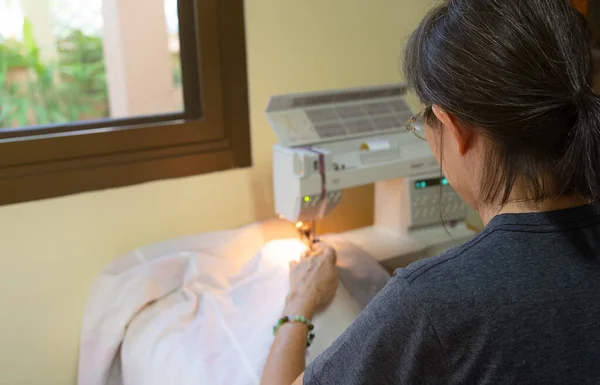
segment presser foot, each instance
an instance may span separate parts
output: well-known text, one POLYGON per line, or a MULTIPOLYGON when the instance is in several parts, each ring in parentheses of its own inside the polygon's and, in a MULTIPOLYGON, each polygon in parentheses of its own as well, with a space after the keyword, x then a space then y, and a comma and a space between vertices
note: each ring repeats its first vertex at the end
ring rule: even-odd
POLYGON ((315 238, 314 223, 313 221, 309 222, 300 222, 296 223, 296 227, 298 231, 300 240, 307 246, 310 251, 314 251, 315 249, 314 245, 317 242, 315 238))

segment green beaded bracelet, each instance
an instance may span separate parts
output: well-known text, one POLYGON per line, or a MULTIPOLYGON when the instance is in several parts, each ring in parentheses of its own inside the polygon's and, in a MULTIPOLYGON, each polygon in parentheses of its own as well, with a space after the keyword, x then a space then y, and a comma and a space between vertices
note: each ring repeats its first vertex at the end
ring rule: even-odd
POLYGON ((279 319, 277 323, 273 327, 273 334, 275 335, 281 326, 286 323, 291 322, 301 323, 305 325, 308 329, 307 342, 307 347, 310 347, 314 340, 315 336, 314 329, 314 325, 308 320, 303 316, 297 316, 299 315, 291 317, 285 316, 279 319))

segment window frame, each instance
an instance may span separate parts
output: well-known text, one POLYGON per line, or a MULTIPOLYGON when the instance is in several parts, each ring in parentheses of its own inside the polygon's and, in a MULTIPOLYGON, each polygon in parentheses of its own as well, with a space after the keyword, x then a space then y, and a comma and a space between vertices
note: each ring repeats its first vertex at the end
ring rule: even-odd
POLYGON ((179 0, 180 30, 185 111, 181 113, 105 121, 85 122, 33 129, 25 128, 0 133, 0 205, 22 202, 96 190, 125 186, 157 180, 180 177, 251 166, 249 115, 243 0, 179 0))

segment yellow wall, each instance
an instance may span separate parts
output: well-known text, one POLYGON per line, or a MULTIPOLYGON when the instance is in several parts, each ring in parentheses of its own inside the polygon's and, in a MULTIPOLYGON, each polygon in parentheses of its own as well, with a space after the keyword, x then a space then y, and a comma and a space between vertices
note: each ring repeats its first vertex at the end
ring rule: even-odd
MULTIPOLYGON (((423 14, 427 4, 418 0, 305 0, 301 1, 249 0, 247 4, 247 27, 252 130, 253 168, 67 197, 0 208, 0 384, 18 385, 23 384, 66 385, 75 383, 79 332, 83 308, 90 283, 103 267, 116 257, 138 246, 177 236, 243 225, 255 220, 272 216, 271 169, 271 148, 276 140, 262 113, 269 97, 273 94, 394 82, 400 80, 398 60, 404 40, 423 14)), ((342 206, 323 228, 330 230, 339 230, 368 223, 372 218, 372 188, 352 190, 346 195, 342 206)))

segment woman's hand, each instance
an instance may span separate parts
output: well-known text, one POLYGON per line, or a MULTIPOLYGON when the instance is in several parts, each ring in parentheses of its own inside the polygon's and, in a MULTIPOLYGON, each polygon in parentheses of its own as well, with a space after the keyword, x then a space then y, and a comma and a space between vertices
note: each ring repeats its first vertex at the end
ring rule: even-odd
MULTIPOLYGON (((284 316, 303 316, 310 320, 313 316, 313 312, 320 307, 328 304, 334 297, 338 284, 338 277, 336 267, 336 255, 333 249, 322 244, 317 244, 315 250, 302 256, 299 262, 291 261, 290 266, 290 291, 286 301, 284 316)), ((277 332, 262 374, 261 384, 265 385, 280 384, 292 384, 298 377, 297 384, 302 382, 302 373, 305 367, 305 360, 307 344, 307 327, 297 322, 289 322, 282 325, 277 332)))
POLYGON ((332 248, 321 243, 316 243, 314 251, 309 252, 302 256, 299 262, 292 261, 290 264, 290 292, 286 300, 285 315, 301 315, 307 318, 312 318, 314 311, 321 307, 326 306, 334 297, 338 284, 338 276, 336 266, 336 253, 332 248))

